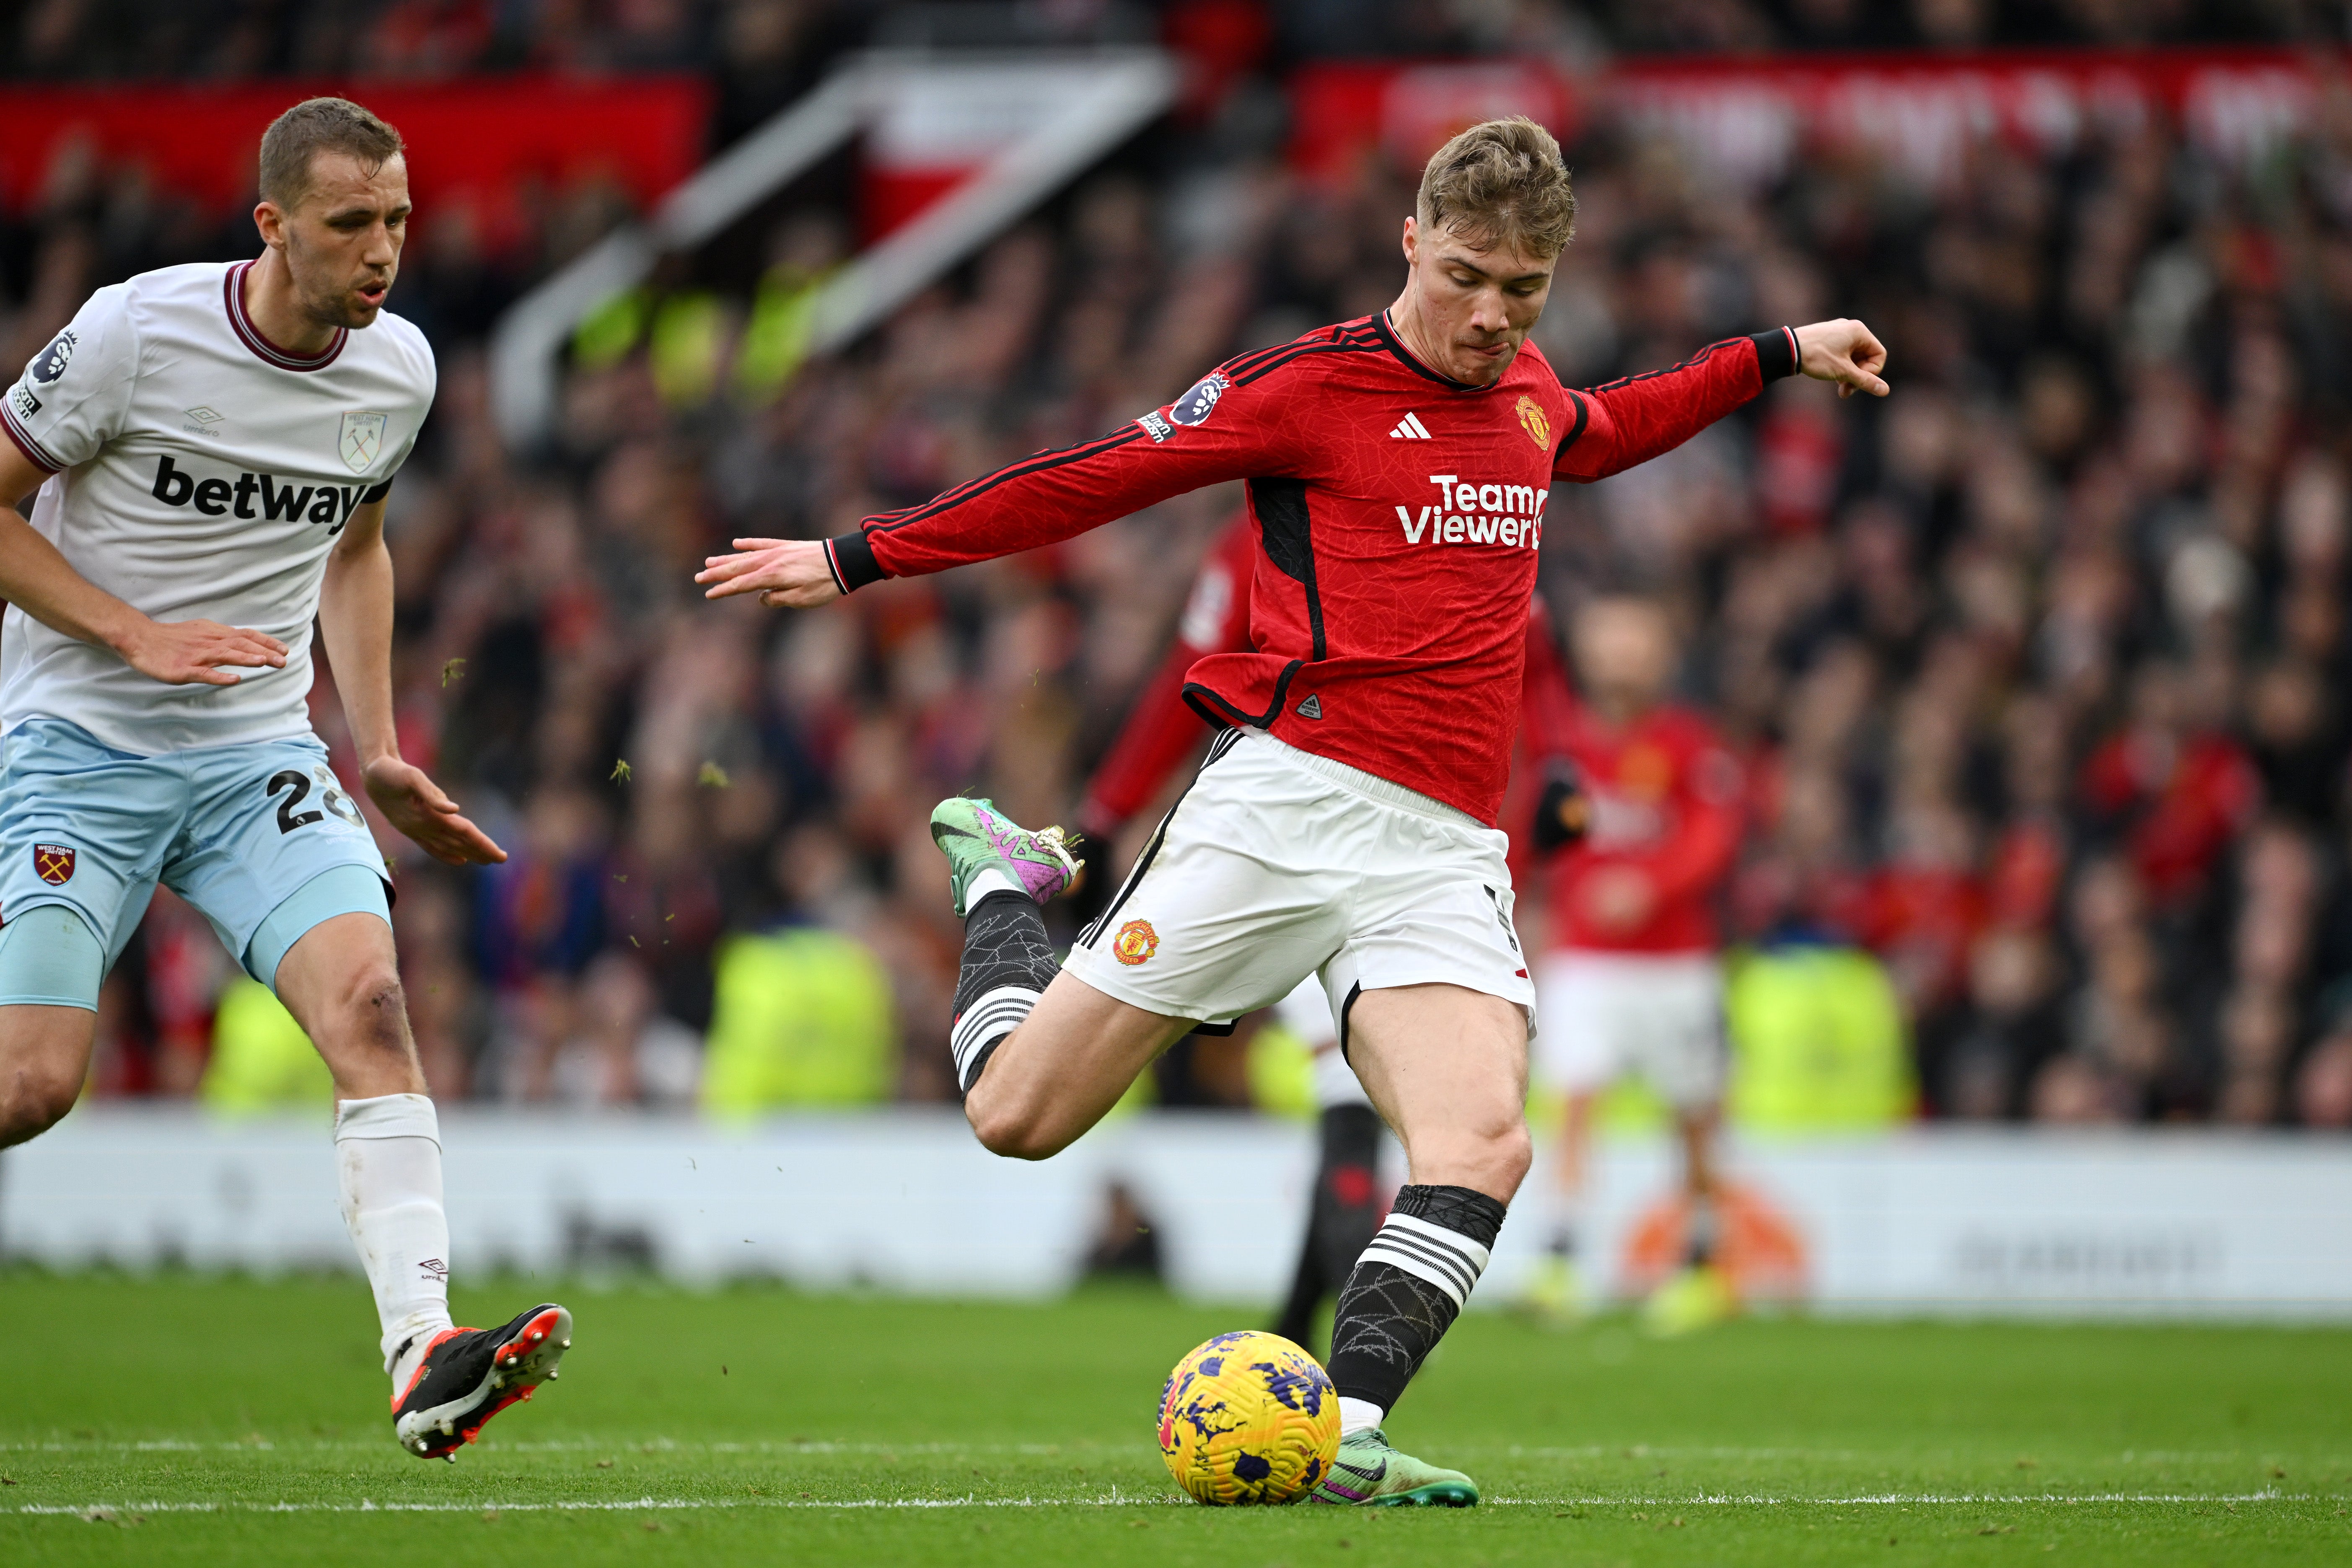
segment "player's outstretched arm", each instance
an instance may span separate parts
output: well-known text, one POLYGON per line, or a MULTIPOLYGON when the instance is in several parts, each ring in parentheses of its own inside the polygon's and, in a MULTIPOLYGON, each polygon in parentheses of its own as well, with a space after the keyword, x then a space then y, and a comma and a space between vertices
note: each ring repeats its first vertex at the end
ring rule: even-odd
POLYGON ((394 828, 446 864, 495 863, 508 859, 505 852, 468 819, 422 769, 404 760, 399 753, 390 674, 394 597, 393 565, 383 538, 384 502, 359 507, 329 555, 320 601, 320 631, 359 755, 367 795, 394 828))
POLYGON ((12 502, 36 489, 48 476, 13 444, 0 441, 0 494, 9 500, 0 506, 0 597, 58 632, 93 645, 110 648, 138 671, 165 684, 236 685, 241 677, 219 667, 283 667, 289 653, 285 645, 264 632, 204 621, 160 623, 82 578, 52 543, 26 522, 12 502))
POLYGON ((1713 344, 1680 365, 1570 394, 1578 413, 1555 457, 1555 476, 1572 482, 1588 482, 1614 475, 1671 450, 1759 394, 1768 382, 1798 373, 1836 382, 1843 396, 1859 391, 1883 397, 1890 391, 1883 377, 1887 350, 1862 322, 1842 319, 1780 329, 1713 344))
POLYGON ((1307 372, 1291 369, 1300 355, 1271 351, 1227 362, 1174 402, 1087 444, 1033 455, 951 488, 926 502, 865 518, 856 531, 823 541, 736 539, 736 554, 709 557, 697 579, 711 599, 756 592, 768 606, 813 607, 885 578, 920 575, 1056 543, 1179 494, 1224 480, 1292 472, 1299 454, 1301 419, 1284 413, 1284 401, 1307 372))

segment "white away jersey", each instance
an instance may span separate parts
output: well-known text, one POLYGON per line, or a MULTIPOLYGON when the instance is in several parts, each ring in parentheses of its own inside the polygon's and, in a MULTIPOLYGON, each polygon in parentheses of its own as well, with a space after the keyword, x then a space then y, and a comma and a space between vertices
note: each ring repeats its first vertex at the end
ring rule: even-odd
POLYGON ((266 632, 290 650, 284 669, 240 670, 236 686, 165 685, 134 671, 114 652, 65 637, 11 605, 0 628, 0 731, 40 715, 70 721, 117 750, 147 755, 306 733, 311 632, 329 549, 358 507, 381 497, 413 447, 436 387, 432 351, 415 326, 388 313, 311 359, 288 354, 263 338, 246 316, 242 287, 250 262, 166 267, 98 291, 0 400, 0 428, 51 477, 41 488, 30 521, 83 577, 157 621, 207 620, 266 632))

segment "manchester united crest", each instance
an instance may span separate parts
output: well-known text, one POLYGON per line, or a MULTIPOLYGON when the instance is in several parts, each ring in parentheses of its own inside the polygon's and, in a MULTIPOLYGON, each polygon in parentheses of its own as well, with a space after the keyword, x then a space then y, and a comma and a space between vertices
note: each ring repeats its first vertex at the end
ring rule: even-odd
POLYGON ((52 885, 62 885, 70 880, 76 869, 77 852, 73 847, 55 844, 36 844, 32 850, 34 869, 43 883, 52 885))
POLYGON ((1148 921, 1134 918, 1120 927, 1112 945, 1113 955, 1122 965, 1132 967, 1145 963, 1156 954, 1160 940, 1153 927, 1148 921))
POLYGON ((1517 419, 1536 446, 1548 453, 1550 449, 1550 428, 1548 416, 1542 407, 1531 395, 1522 393, 1515 406, 1517 419))
POLYGON ((346 411, 342 416, 338 443, 339 455, 353 474, 364 473, 380 454, 389 415, 379 412, 346 411))

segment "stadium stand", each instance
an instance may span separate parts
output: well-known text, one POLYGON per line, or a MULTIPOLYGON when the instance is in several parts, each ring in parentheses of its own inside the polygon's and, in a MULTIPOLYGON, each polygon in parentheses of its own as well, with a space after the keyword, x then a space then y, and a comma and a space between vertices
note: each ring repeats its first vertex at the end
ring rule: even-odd
MULTIPOLYGON (((1407 174, 1379 158, 1316 182, 1287 167, 1278 72, 1303 60, 1362 52, 1540 57, 1590 85, 1613 51, 2266 41, 2311 36, 2295 5, 1761 3, 1389 5, 1365 33, 1331 5, 1224 2, 1165 16, 1070 6, 1072 37, 1164 36, 1196 61, 1186 104, 845 353, 801 359, 794 310, 856 242, 855 174, 841 159, 580 328, 547 449, 508 450, 489 416, 483 343, 507 305, 627 214, 609 182, 557 189, 500 241, 422 209, 394 306, 429 329, 442 361, 440 403, 393 501, 404 742, 515 855, 465 879, 414 855, 400 862, 403 964, 436 1094, 672 1103, 947 1098, 943 1039, 958 937, 923 821, 939 795, 982 787, 1023 821, 1064 816, 1171 626, 1185 581, 1234 498, 1192 497, 1036 556, 874 590, 814 615, 704 606, 689 580, 703 554, 738 534, 829 535, 1029 450, 1084 439, 1173 395, 1217 359, 1389 301, 1407 174), (695 1089, 691 1040, 712 1031, 756 1057, 763 1023, 714 1024, 714 966, 810 961, 794 931, 861 947, 890 990, 842 1002, 839 1061, 753 1064, 740 1090, 695 1089)), ((1626 124, 1596 90, 1571 146, 1583 219, 1539 333, 1571 385, 1671 362, 1716 337, 1851 308, 1893 345, 1897 397, 1868 408, 1795 382, 1650 470, 1555 500, 1543 587, 1560 615, 1604 586, 1664 594, 1688 635, 1682 686, 1739 744, 1756 788, 1732 916, 1767 954, 1800 939, 1876 956, 1906 1029, 1924 1113, 1953 1118, 2352 1124, 2352 819, 2344 594, 2352 500, 2352 85, 2334 74, 2306 127, 2252 160, 2222 158, 2162 116, 2095 120, 2059 150, 1981 135, 1937 179, 1834 140, 1805 143, 1769 183, 1727 183, 1626 124)), ((792 4, 178 5, 48 0, 16 8, 14 72, 47 82, 155 76, 441 79, 509 69, 712 72, 714 148, 787 105, 854 44, 939 35, 945 8, 792 4)), ((0 225, 0 342, 21 362, 94 287, 150 266, 251 251, 242 211, 195 211, 89 159, 51 170, 0 225)), ((219 998, 234 970, 166 894, 108 987, 96 1093, 189 1094, 205 1077, 219 998)), ((1177 1060, 1165 1092, 1213 1103, 1247 1078, 1177 1060)))

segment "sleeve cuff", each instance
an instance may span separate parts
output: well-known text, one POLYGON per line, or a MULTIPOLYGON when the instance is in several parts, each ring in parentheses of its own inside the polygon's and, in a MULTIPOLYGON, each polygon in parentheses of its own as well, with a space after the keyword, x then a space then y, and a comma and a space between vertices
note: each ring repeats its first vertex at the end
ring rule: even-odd
MULTIPOLYGON (((32 464, 46 476, 52 476, 62 471, 63 465, 52 460, 31 435, 20 427, 12 410, 0 405, 0 428, 32 464)), ((13 500, 0 505, 13 505, 13 500)))
POLYGON ((1761 379, 1767 382, 1794 375, 1798 368, 1798 351, 1793 328, 1784 327, 1751 335, 1751 340, 1756 345, 1761 379))
POLYGON ((826 559, 837 588, 845 596, 864 586, 881 580, 887 575, 877 559, 867 537, 861 531, 835 537, 826 541, 826 559))

